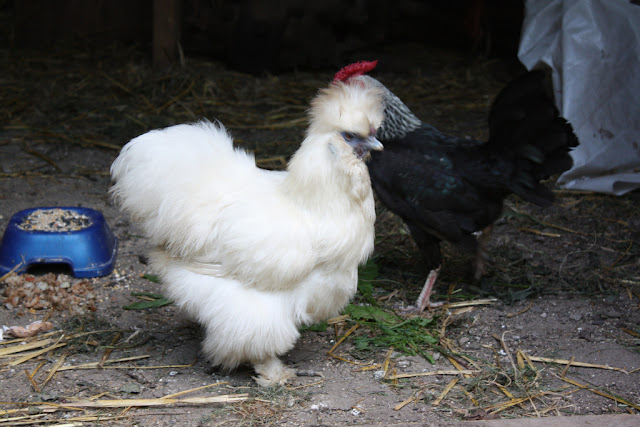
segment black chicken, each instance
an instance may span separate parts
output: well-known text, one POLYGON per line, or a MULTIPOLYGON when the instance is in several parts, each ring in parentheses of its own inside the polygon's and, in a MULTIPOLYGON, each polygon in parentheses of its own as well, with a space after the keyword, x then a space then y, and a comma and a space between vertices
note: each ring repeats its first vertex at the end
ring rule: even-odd
MULTIPOLYGON (((417 118, 399 98, 373 77, 363 76, 384 89, 385 117, 377 136, 384 146, 384 151, 373 153, 368 164, 373 187, 381 201, 407 224, 430 272, 417 303, 418 309, 443 305, 430 302, 430 295, 439 272, 442 259, 439 242, 446 240, 465 250, 476 252, 475 279, 480 279, 486 257, 486 241, 492 225, 501 214, 504 198, 513 193, 525 200, 541 206, 548 206, 554 201, 554 194, 539 181, 571 168, 573 162, 568 151, 579 144, 571 126, 559 113, 554 104, 550 76, 544 70, 529 71, 508 84, 499 94, 492 105, 489 116, 489 140, 484 142, 447 135, 417 118), (477 240, 474 233, 483 231, 477 240)), ((375 61, 357 63, 344 68, 335 76, 338 81, 368 72, 376 65, 375 61)))

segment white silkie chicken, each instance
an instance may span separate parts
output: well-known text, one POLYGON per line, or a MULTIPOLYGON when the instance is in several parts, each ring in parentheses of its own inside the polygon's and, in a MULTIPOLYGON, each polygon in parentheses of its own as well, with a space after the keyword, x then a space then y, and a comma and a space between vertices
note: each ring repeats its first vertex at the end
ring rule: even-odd
POLYGON ((213 363, 229 370, 250 362, 258 375, 256 381, 263 386, 282 384, 296 375, 294 370, 286 368, 278 357, 291 349, 299 337, 299 326, 325 320, 338 314, 356 292, 358 265, 366 260, 373 250, 375 210, 368 170, 364 162, 370 150, 380 150, 383 146, 374 136, 383 119, 381 91, 358 79, 351 79, 348 84, 336 82, 323 89, 311 103, 310 122, 306 137, 284 172, 257 169, 253 155, 232 146, 232 139, 222 125, 204 122, 151 131, 131 140, 123 149, 110 169, 114 183, 111 193, 124 211, 138 224, 154 248, 150 255, 151 266, 159 275, 170 297, 205 327, 204 351, 213 363))

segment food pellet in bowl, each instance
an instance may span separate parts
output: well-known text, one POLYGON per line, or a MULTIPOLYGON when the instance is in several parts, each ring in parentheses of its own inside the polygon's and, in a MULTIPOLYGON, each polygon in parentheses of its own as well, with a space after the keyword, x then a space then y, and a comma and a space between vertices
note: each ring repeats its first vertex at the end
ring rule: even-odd
POLYGON ((28 231, 63 232, 77 231, 89 227, 92 223, 89 217, 69 209, 64 209, 54 208, 52 209, 38 209, 32 212, 27 216, 23 220, 18 226, 21 230, 28 231))

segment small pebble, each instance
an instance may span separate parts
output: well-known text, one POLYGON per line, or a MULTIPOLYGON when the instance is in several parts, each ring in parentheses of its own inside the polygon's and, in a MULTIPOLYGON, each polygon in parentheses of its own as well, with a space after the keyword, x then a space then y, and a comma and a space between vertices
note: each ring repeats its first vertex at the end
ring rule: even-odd
POLYGON ((602 314, 601 316, 605 318, 620 318, 622 317, 622 313, 614 309, 612 309, 602 314))
POLYGON ((383 379, 385 375, 385 371, 383 370, 377 370, 379 371, 374 371, 373 376, 375 380, 381 380, 383 379))
POLYGON ((118 391, 122 393, 131 394, 137 394, 141 393, 142 389, 140 385, 136 383, 129 383, 122 385, 118 391))
POLYGON ((572 320, 576 321, 580 321, 582 318, 582 314, 577 312, 575 313, 573 313, 568 317, 572 320))
POLYGON ((410 361, 406 359, 401 359, 397 361, 397 366, 400 368, 407 368, 411 366, 411 361, 410 361))
POLYGON ((546 312, 542 313, 540 315, 541 318, 547 318, 547 316, 548 316, 546 312))

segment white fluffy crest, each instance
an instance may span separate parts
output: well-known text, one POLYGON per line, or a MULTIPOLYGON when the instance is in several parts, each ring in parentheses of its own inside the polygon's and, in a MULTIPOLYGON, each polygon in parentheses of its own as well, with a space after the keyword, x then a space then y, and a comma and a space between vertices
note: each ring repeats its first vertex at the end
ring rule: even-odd
POLYGON ((383 89, 367 82, 364 75, 350 79, 348 84, 341 82, 334 82, 327 88, 320 91, 318 95, 312 102, 310 113, 312 120, 307 134, 319 134, 333 131, 338 128, 362 135, 368 135, 370 131, 378 129, 383 119, 384 109, 382 101, 383 89))
POLYGON ((382 116, 379 92, 364 86, 330 85, 312 103, 310 131, 284 173, 257 169, 253 156, 233 147, 232 140, 222 125, 204 122, 152 131, 130 140, 111 167, 114 184, 111 190, 113 197, 140 227, 155 248, 151 255, 152 266, 167 287, 169 295, 207 328, 204 350, 216 365, 232 368, 243 362, 251 362, 259 375, 258 382, 263 385, 282 383, 292 375, 276 357, 292 348, 299 335, 297 326, 326 319, 339 313, 356 291, 358 264, 365 261, 373 250, 375 210, 367 168, 341 136, 341 131, 377 128, 382 116))

